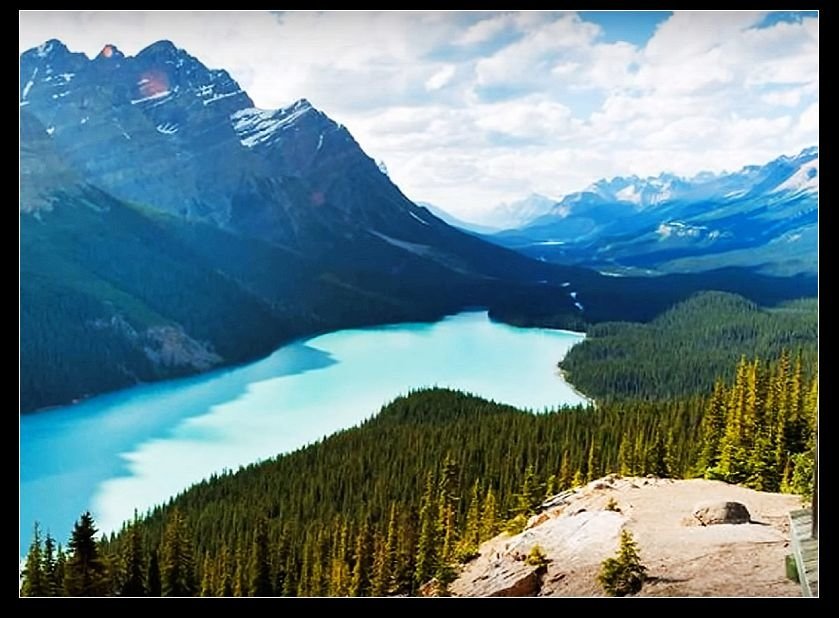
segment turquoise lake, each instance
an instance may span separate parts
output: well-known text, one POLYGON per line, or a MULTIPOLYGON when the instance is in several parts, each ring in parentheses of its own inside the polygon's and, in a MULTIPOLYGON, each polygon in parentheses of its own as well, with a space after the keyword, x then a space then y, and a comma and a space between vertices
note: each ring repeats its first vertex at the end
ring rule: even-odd
POLYGON ((65 546, 73 522, 88 508, 103 532, 119 528, 133 513, 162 502, 214 472, 231 469, 295 449, 368 418, 396 396, 421 387, 451 387, 534 411, 585 402, 558 374, 556 364, 584 335, 564 331, 518 328, 489 321, 486 312, 465 312, 431 324, 414 323, 338 331, 294 342, 251 364, 188 378, 134 387, 79 403, 20 417, 20 555, 31 541, 33 525, 36 520, 65 546))

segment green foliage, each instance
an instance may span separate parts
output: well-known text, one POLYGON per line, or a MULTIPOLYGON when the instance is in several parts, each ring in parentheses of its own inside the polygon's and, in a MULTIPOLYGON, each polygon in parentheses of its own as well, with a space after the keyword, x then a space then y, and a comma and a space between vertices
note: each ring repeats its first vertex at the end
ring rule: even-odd
POLYGON ((512 536, 521 533, 527 524, 528 518, 525 514, 519 513, 507 521, 504 529, 507 534, 512 536))
POLYGON ((791 457, 791 465, 793 469, 790 483, 786 488, 789 492, 801 495, 804 500, 811 500, 813 495, 815 484, 815 464, 814 449, 796 454, 791 457))
POLYGON ((64 587, 67 596, 102 596, 110 592, 105 564, 100 557, 95 537, 97 531, 91 513, 85 512, 74 526, 69 544, 70 555, 65 566, 64 587))
POLYGON ((21 595, 28 597, 40 597, 48 595, 48 584, 47 579, 42 562, 42 555, 43 549, 39 524, 34 525, 33 541, 30 545, 27 555, 26 564, 23 573, 23 581, 21 589, 21 595))
POLYGON ((816 405, 817 399, 813 394, 818 384, 813 366, 805 365, 800 353, 793 364, 786 351, 782 351, 777 361, 771 364, 741 359, 737 366, 733 383, 728 387, 718 383, 707 405, 702 430, 703 448, 699 463, 706 477, 744 485, 765 491, 807 492, 813 466, 808 464, 807 453, 812 451, 815 439, 816 405), (801 466, 798 481, 793 481, 799 462, 801 466))
POLYGON ((538 544, 533 546, 525 560, 526 564, 543 569, 547 567, 549 561, 543 549, 538 544))
POLYGON ((195 591, 195 575, 192 557, 193 553, 192 545, 189 539, 185 521, 179 509, 174 509, 170 514, 164 534, 161 552, 161 573, 162 595, 175 597, 192 596, 195 591))
MULTIPOLYGON (((212 594, 218 596, 269 594, 295 596, 412 594, 433 578, 444 580, 449 568, 479 551, 480 544, 505 528, 518 534, 547 490, 564 491, 588 469, 644 476, 663 469, 676 478, 717 471, 788 490, 807 477, 807 453, 812 449, 817 398, 814 366, 783 354, 770 362, 742 359, 729 381, 720 380, 710 395, 652 401, 606 400, 595 408, 571 407, 536 415, 453 391, 435 388, 399 397, 366 422, 294 452, 204 480, 131 525, 101 546, 110 563, 122 571, 108 581, 128 582, 139 538, 147 594, 212 594)), ((105 593, 119 593, 118 585, 105 593)))
POLYGON ((605 510, 615 512, 620 512, 620 509, 616 500, 614 497, 610 497, 605 506, 605 510))
POLYGON ((629 594, 634 594, 640 591, 646 578, 646 568, 641 562, 637 545, 632 535, 628 530, 624 529, 621 533, 619 550, 616 556, 603 561, 598 579, 607 594, 611 596, 625 596, 629 594))
POLYGON ((663 399, 710 392, 722 369, 729 370, 744 354, 749 357, 775 358, 785 349, 802 349, 805 363, 813 364, 816 354, 818 316, 815 298, 786 304, 773 309, 761 308, 740 296, 718 292, 703 292, 670 309, 647 324, 616 322, 597 324, 588 329, 587 338, 569 351, 561 366, 574 386, 596 399, 627 398, 663 399))
POLYGON ((128 539, 124 553, 122 573, 126 574, 120 590, 121 596, 127 596, 136 597, 145 596, 146 590, 144 579, 145 568, 142 549, 142 537, 137 525, 138 518, 135 511, 134 521, 127 531, 128 539))

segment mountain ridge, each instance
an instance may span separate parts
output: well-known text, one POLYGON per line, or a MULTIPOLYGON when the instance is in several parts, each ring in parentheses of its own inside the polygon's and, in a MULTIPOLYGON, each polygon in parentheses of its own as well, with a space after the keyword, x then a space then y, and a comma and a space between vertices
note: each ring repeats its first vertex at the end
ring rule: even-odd
POLYGON ((818 147, 807 147, 794 156, 783 155, 763 165, 748 165, 737 171, 717 174, 703 172, 688 179, 667 173, 641 179, 637 175, 598 180, 584 191, 567 195, 548 213, 520 228, 499 233, 489 239, 539 259, 628 272, 687 272, 731 265, 754 267, 765 272, 817 272, 816 243, 818 211, 818 147))
POLYGON ((280 110, 260 110, 226 71, 209 68, 169 41, 158 42, 129 57, 110 44, 92 59, 52 40, 21 54, 21 201, 22 395, 21 410, 30 410, 133 384, 193 372, 210 362, 223 365, 255 358, 294 337, 341 328, 404 321, 434 320, 468 306, 486 306, 493 318, 523 324, 582 329, 587 323, 611 319, 649 319, 671 303, 706 287, 740 292, 762 302, 776 302, 815 288, 812 279, 758 279, 743 271, 654 282, 616 281, 582 268, 540 262, 447 225, 428 210, 411 202, 345 129, 303 99, 280 110))

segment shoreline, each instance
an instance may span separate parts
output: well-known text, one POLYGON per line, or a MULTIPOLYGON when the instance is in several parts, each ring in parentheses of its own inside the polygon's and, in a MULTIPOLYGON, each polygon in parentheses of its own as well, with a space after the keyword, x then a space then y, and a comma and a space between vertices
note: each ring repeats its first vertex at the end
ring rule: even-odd
POLYGON ((558 374, 574 393, 586 401, 592 407, 596 409, 597 405, 596 400, 590 397, 578 389, 570 380, 566 371, 559 366, 560 360, 557 364, 556 369, 558 374))

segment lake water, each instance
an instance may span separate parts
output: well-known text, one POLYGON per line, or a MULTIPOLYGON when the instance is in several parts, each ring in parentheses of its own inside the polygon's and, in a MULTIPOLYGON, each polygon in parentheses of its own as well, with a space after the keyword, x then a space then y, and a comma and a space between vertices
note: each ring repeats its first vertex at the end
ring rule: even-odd
POLYGON ((289 344, 259 362, 189 378, 145 385, 94 398, 78 404, 21 417, 20 433, 21 556, 30 544, 34 520, 65 545, 74 521, 88 508, 102 531, 116 529, 138 509, 142 512, 216 471, 231 469, 294 449, 366 419, 392 399, 418 387, 447 386, 536 411, 584 401, 557 374, 556 364, 583 335, 563 331, 518 328, 490 321, 485 312, 465 312, 431 324, 416 323, 338 331, 289 344))

